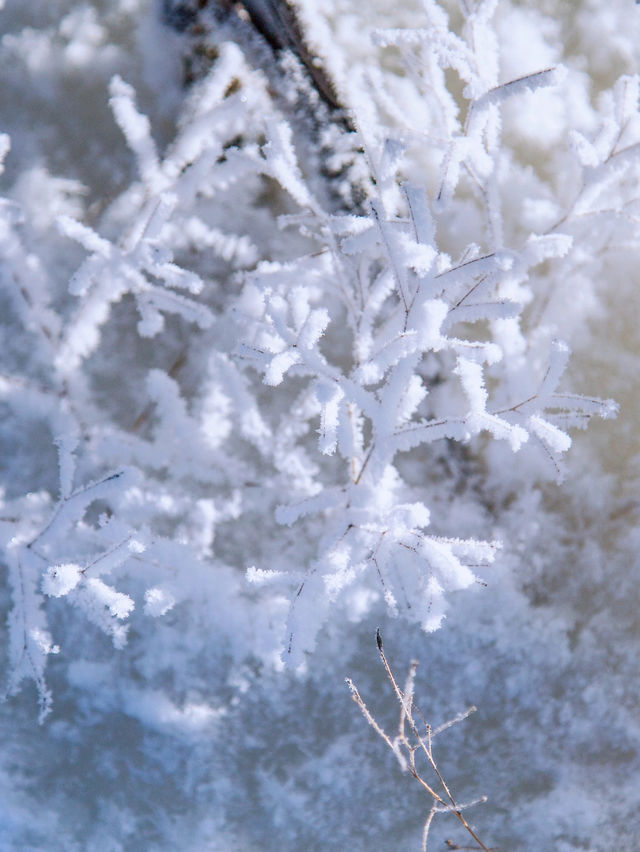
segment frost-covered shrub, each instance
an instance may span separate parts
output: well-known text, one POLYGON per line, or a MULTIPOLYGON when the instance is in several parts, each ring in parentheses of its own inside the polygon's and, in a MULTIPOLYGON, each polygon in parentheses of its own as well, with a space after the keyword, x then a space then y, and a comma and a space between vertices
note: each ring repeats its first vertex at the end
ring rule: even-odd
MULTIPOLYGON (((44 714, 51 702, 45 682, 46 655, 65 650, 47 626, 47 599, 63 598, 123 648, 130 614, 138 607, 152 620, 177 607, 203 609, 219 631, 217 607, 242 611, 255 628, 231 650, 237 661, 249 655, 301 664, 335 605, 360 620, 381 596, 391 610, 434 631, 445 616, 445 594, 469 586, 495 557, 500 542, 470 538, 463 517, 453 535, 443 516, 457 480, 433 473, 459 442, 481 457, 490 437, 492 465, 505 467, 521 489, 539 475, 560 475, 571 428, 614 412, 615 405, 569 393, 560 385, 570 351, 535 315, 557 279, 578 281, 636 203, 627 177, 636 164, 638 79, 624 76, 604 99, 589 128, 567 129, 551 179, 543 180, 544 163, 522 163, 508 140, 527 133, 540 91, 568 86, 562 67, 542 67, 502 81, 491 1, 467 8, 459 34, 449 29, 447 13, 435 3, 425 4, 423 28, 376 30, 379 58, 341 75, 328 58, 349 123, 338 125, 307 83, 310 106, 340 146, 342 163, 332 178, 312 172, 317 162, 300 163, 282 99, 272 100, 261 71, 250 67, 236 44, 220 40, 211 72, 187 96, 175 138, 161 154, 131 86, 114 75, 109 104, 137 163, 139 177, 92 224, 59 201, 56 222, 62 235, 80 245, 86 254, 63 295, 55 266, 39 258, 17 201, 5 200, 3 217, 4 297, 31 343, 29 359, 18 359, 1 379, 7 415, 18 430, 24 418, 48 430, 59 459, 58 485, 5 498, 4 537, 14 600, 10 629, 13 692, 25 676, 37 680, 44 714), (327 180, 347 199, 352 181, 359 184, 361 211, 328 205, 327 180), (603 219, 597 242, 580 236, 587 218, 603 219), (381 74, 389 50, 401 72, 381 74), (506 128, 502 128, 502 108, 517 101, 506 128)), ((44 174, 34 180, 57 197, 79 190, 44 174)), ((470 460, 459 475, 472 477, 470 460)))
MULTIPOLYGON (((597 305, 594 282, 607 275, 608 252, 637 240, 638 77, 623 74, 592 105, 587 74, 563 68, 554 19, 514 3, 424 4, 386 15, 385 3, 371 7, 382 23, 365 41, 351 3, 296 3, 298 20, 336 93, 331 104, 293 53, 274 58, 264 44, 247 36, 246 21, 198 22, 211 69, 186 90, 165 87, 160 58, 146 43, 161 37, 173 64, 185 38, 162 30, 160 10, 124 3, 108 13, 79 2, 48 33, 25 30, 4 40, 9 55, 29 51, 35 97, 55 99, 62 79, 83 70, 108 104, 130 152, 93 142, 98 179, 92 184, 91 151, 67 178, 46 167, 21 123, 0 142, 8 173, 0 211, 3 479, 1 531, 11 597, 8 694, 15 695, 26 678, 37 683, 42 720, 53 707, 46 666, 53 654, 73 687, 90 690, 101 679, 86 661, 74 663, 83 642, 100 662, 110 657, 98 636, 104 634, 122 656, 128 706, 150 724, 175 724, 194 730, 235 705, 249 669, 276 680, 284 663, 301 675, 317 666, 317 641, 324 629, 344 637, 382 611, 431 631, 440 627, 455 592, 489 581, 501 546, 513 548, 520 532, 508 510, 541 479, 561 479, 573 429, 616 412, 615 403, 572 393, 564 376, 570 353, 563 339, 597 305), (108 40, 129 14, 140 21, 140 52, 148 64, 136 90, 128 60, 108 40), (214 676, 233 696, 214 708, 202 697, 214 676), (165 697, 152 712, 148 695, 165 697)), ((476 605, 491 608, 492 589, 486 589, 476 605)))

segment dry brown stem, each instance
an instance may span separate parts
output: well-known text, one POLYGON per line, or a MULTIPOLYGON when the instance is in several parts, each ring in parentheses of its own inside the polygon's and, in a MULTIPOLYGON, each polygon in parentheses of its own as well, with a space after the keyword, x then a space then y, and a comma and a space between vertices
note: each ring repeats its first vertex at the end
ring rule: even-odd
POLYGON ((424 719, 414 703, 415 676, 418 664, 417 660, 411 663, 404 690, 400 688, 389 664, 383 648, 382 638, 378 629, 376 637, 380 657, 401 708, 398 734, 392 739, 378 723, 368 708, 351 679, 346 679, 353 699, 374 731, 383 739, 396 756, 402 769, 408 771, 432 798, 433 803, 424 825, 422 844, 422 852, 427 852, 428 836, 434 817, 439 813, 452 812, 476 843, 472 846, 459 845, 450 840, 445 841, 449 849, 481 850, 485 852, 495 852, 495 848, 488 847, 482 842, 464 816, 463 811, 472 806, 486 801, 486 796, 464 804, 457 802, 438 767, 433 754, 432 741, 434 736, 469 716, 476 708, 472 707, 434 730, 424 719), (416 763, 416 755, 423 755, 435 778, 431 783, 424 778, 416 763))

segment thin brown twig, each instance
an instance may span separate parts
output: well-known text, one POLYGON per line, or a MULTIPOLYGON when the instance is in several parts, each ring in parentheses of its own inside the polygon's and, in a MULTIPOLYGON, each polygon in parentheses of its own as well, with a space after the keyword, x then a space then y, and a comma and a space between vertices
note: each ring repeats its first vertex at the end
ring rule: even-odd
POLYGON ((422 839, 422 852, 427 852, 428 837, 432 822, 437 813, 448 812, 455 815, 478 846, 450 846, 450 848, 483 850, 481 852, 493 852, 480 839, 463 814, 463 810, 478 803, 486 801, 486 797, 462 804, 456 801, 435 760, 432 748, 432 737, 468 716, 476 707, 471 708, 433 731, 414 703, 415 676, 418 662, 412 661, 403 692, 399 686, 385 654, 379 629, 376 634, 377 647, 384 667, 400 705, 401 710, 397 736, 393 739, 385 732, 366 705, 353 682, 348 677, 346 680, 355 702, 372 728, 386 743, 396 756, 403 770, 407 770, 434 800, 424 825, 422 839), (438 784, 429 783, 422 775, 416 764, 416 754, 422 753, 437 778, 438 784), (415 719, 416 714, 425 727, 427 733, 421 733, 415 719), (408 739, 411 734, 414 740, 408 739))

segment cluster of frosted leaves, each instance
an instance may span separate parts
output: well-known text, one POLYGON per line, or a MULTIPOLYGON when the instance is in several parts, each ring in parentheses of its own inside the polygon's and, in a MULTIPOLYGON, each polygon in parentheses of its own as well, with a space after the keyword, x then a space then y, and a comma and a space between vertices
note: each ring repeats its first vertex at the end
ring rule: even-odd
MULTIPOLYGON (((10 623, 11 693, 28 676, 37 681, 44 715, 51 700, 43 678, 46 656, 59 650, 47 629, 46 599, 64 598, 122 647, 126 641, 129 616, 138 604, 150 616, 161 616, 182 600, 197 597, 216 525, 237 518, 246 507, 239 492, 245 482, 258 479, 239 451, 222 446, 235 427, 230 420, 232 398, 242 410, 241 442, 266 443, 269 433, 240 377, 225 355, 225 320, 220 319, 221 290, 234 290, 233 275, 256 262, 257 250, 249 235, 232 230, 239 220, 270 239, 269 214, 251 211, 264 187, 257 164, 264 123, 259 118, 270 105, 260 76, 249 70, 235 44, 222 45, 215 70, 187 102, 176 138, 163 157, 157 153, 147 119, 137 108, 133 89, 116 76, 110 85, 112 111, 138 161, 140 178, 105 213, 100 230, 78 220, 69 204, 56 221, 61 235, 81 246, 87 256, 70 280, 68 297, 60 306, 53 273, 24 242, 19 205, 6 199, 2 207, 3 290, 12 316, 33 339, 31 354, 1 376, 2 398, 16 425, 40 422, 59 456, 59 481, 41 492, 5 500, 2 515, 3 542, 11 574, 14 607, 10 623), (221 283, 175 261, 197 249, 212 256, 207 265, 225 276, 221 283), (188 402, 175 376, 193 370, 188 402), (242 208, 230 223, 223 209, 233 199, 242 208), (193 333, 211 330, 211 340, 193 333), (233 141, 243 138, 242 150, 233 141)), ((221 594, 223 580, 207 577, 206 600, 221 594)), ((3 155, 9 151, 9 139, 3 136, 3 155)))
MULTIPOLYGON (((476 579, 474 568, 492 562, 498 543, 427 534, 430 520, 424 489, 409 488, 399 474, 396 460, 408 452, 412 463, 428 470, 432 443, 446 439, 466 443, 484 432, 516 453, 527 443, 537 451, 537 466, 560 478, 563 454, 572 444, 567 429, 616 412, 613 404, 558 391, 570 351, 562 341, 548 340, 545 362, 532 357, 521 324, 523 310, 531 301, 530 276, 539 265, 565 259, 571 253, 572 237, 557 227, 529 234, 514 247, 506 247, 501 203, 504 157, 500 143, 501 103, 544 87, 562 85, 561 69, 544 69, 498 85, 495 40, 489 24, 489 4, 480 4, 468 22, 468 41, 448 31, 443 11, 429 3, 430 27, 423 30, 379 32, 377 43, 421 55, 412 65, 427 70, 419 111, 403 104, 405 115, 424 114, 426 125, 443 135, 429 150, 441 167, 432 200, 416 181, 403 133, 383 130, 384 91, 375 103, 366 85, 351 81, 347 91, 373 179, 367 215, 328 215, 305 188, 287 133, 275 131, 265 152, 269 171, 304 209, 300 214, 283 218, 282 224, 311 234, 323 248, 285 267, 263 263, 249 276, 239 308, 252 332, 241 353, 262 373, 266 386, 278 386, 288 375, 307 378, 309 415, 317 418, 320 454, 342 458, 342 475, 333 487, 299 494, 278 509, 277 520, 290 526, 320 513, 323 525, 309 524, 306 537, 319 540, 317 557, 302 579, 289 618, 287 651, 294 657, 326 616, 317 601, 333 600, 375 577, 390 608, 432 630, 442 622, 445 592, 465 588, 476 579), (475 242, 465 245, 456 261, 438 247, 453 221, 459 193, 468 207, 463 175, 476 191, 474 202, 483 220, 475 242), (466 119, 462 124, 443 72, 452 67, 465 83, 466 119), (338 320, 344 349, 331 350, 331 323, 338 320), (329 294, 342 306, 333 309, 329 294)), ((628 114, 619 117, 620 127, 630 120, 628 114)))
POLYGON ((584 190, 562 218, 513 242, 502 209, 514 161, 500 141, 502 103, 563 81, 560 70, 545 68, 499 85, 492 3, 477 3, 461 36, 451 32, 441 7, 427 2, 425 30, 379 32, 380 51, 392 46, 417 73, 392 82, 393 98, 381 84, 372 97, 365 70, 340 87, 364 153, 343 175, 368 173, 366 213, 327 211, 297 158, 291 127, 271 102, 262 76, 249 68, 235 44, 221 44, 215 67, 189 99, 173 144, 160 156, 132 88, 117 76, 111 83, 111 108, 137 160, 140 178, 110 206, 98 228, 65 214, 57 220, 62 233, 87 253, 68 286, 74 307, 51 305, 34 255, 24 256, 15 204, 1 207, 6 290, 39 349, 28 374, 3 374, 1 391, 10 410, 46 422, 58 451, 60 474, 56 499, 46 492, 6 501, 1 528, 12 575, 11 691, 27 676, 39 683, 44 714, 50 701, 43 675, 47 655, 58 650, 47 628, 46 599, 65 598, 122 647, 133 611, 161 618, 180 604, 209 613, 219 631, 232 630, 232 654, 301 664, 334 608, 360 619, 378 598, 391 610, 433 631, 445 615, 445 595, 476 582, 476 570, 493 562, 500 543, 438 531, 447 524, 429 510, 448 502, 429 485, 430 468, 444 441, 479 446, 484 435, 511 454, 530 447, 555 476, 571 441, 566 429, 615 412, 615 405, 559 390, 569 351, 561 341, 547 340, 544 358, 535 332, 523 333, 523 312, 533 299, 531 279, 544 266, 567 272, 577 262, 572 237, 582 216, 612 213, 636 203, 619 189, 636 165, 637 79, 624 78, 606 101, 600 133, 570 137, 584 190), (463 80, 466 119, 448 87, 448 68, 463 80), (402 125, 388 129, 393 104, 405 114, 402 125), (458 246, 460 221, 475 237, 458 246), (421 160, 438 166, 422 177, 421 160), (412 149, 418 136, 424 140, 419 156, 412 149))

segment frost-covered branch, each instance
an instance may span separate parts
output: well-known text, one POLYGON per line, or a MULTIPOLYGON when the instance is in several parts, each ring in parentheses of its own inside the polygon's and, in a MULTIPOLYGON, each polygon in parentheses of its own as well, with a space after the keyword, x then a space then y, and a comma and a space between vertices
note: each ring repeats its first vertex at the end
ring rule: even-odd
MULTIPOLYGON (((159 618, 183 603, 202 613, 219 599, 269 636, 231 639, 232 657, 305 664, 324 623, 342 611, 362 619, 378 604, 430 632, 442 624, 452 594, 486 581, 501 546, 489 521, 498 470, 507 487, 526 491, 547 473, 559 478, 573 428, 616 413, 615 403, 572 393, 563 384, 569 349, 544 315, 557 290, 578 290, 618 239, 636 240, 640 206, 631 176, 638 170, 637 79, 625 76, 604 100, 592 133, 563 124, 562 185, 522 161, 503 123, 513 104, 523 104, 518 120, 525 124, 535 99, 567 87, 569 78, 548 65, 501 79, 493 2, 464 4, 458 27, 437 2, 427 2, 419 29, 376 32, 371 52, 348 75, 311 3, 296 3, 295 20, 309 57, 318 55, 337 95, 331 114, 315 100, 310 113, 300 108, 299 62, 282 58, 280 83, 257 67, 261 48, 241 38, 242 10, 235 7, 211 27, 212 10, 189 8, 189 22, 207 42, 211 67, 185 94, 173 139, 164 144, 124 71, 103 92, 130 153, 133 173, 114 200, 85 210, 82 187, 47 176, 40 184, 55 199, 43 242, 17 199, 0 203, 1 280, 16 321, 32 343, 26 356, 18 343, 0 377, 0 393, 16 435, 29 423, 47 450, 40 470, 5 500, 6 541, 15 609, 11 657, 21 676, 43 676, 34 650, 30 668, 23 663, 32 628, 45 636, 50 597, 78 606, 121 647, 130 619, 159 618), (434 473, 455 455, 454 445, 465 447, 465 469, 456 483, 434 473), (592 246, 585 221, 596 215, 605 222, 592 246)), ((0 137, 0 153, 11 157, 7 137, 0 137)))

